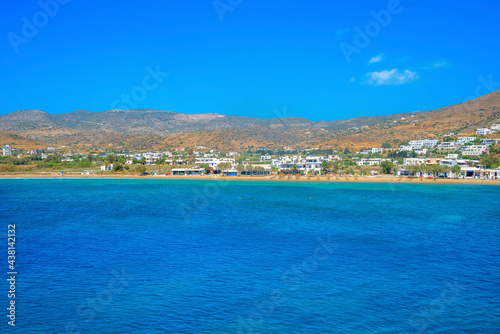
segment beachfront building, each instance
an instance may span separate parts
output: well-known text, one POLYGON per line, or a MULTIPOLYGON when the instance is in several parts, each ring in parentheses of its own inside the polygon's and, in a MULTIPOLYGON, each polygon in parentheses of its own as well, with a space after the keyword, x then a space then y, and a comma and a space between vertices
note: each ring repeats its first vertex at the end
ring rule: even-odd
POLYGON ((305 164, 306 162, 305 170, 306 174, 310 172, 310 171, 315 172, 321 172, 321 166, 323 159, 320 158, 322 157, 316 156, 307 156, 306 159, 305 164))
POLYGON ((215 169, 220 163, 226 163, 235 164, 235 159, 233 158, 223 158, 207 157, 203 157, 201 158, 196 158, 195 165, 198 166, 203 165, 201 164, 206 165, 215 169))
POLYGON ((304 162, 297 162, 297 163, 289 161, 290 162, 282 162, 278 167, 280 172, 286 174, 291 174, 293 173, 302 174, 306 173, 306 163, 304 162))
MULTIPOLYGON (((267 165, 258 164, 254 165, 247 165, 251 167, 241 171, 241 175, 254 176, 260 176, 267 175, 271 174, 272 170, 271 165, 267 165)), ((235 170, 233 165, 233 169, 229 172, 236 172, 236 168, 235 170)), ((229 176, 234 175, 238 175, 236 174, 226 174, 229 176)))
POLYGON ((460 168, 462 169, 461 170, 460 175, 464 178, 479 178, 492 179, 496 180, 500 179, 500 169, 485 169, 477 167, 473 167, 465 166, 460 168))
POLYGON ((206 153, 203 158, 196 158, 195 163, 196 166, 199 166, 203 164, 208 166, 214 168, 216 167, 218 163, 218 159, 213 157, 205 157, 206 153))
POLYGON ((3 156, 11 156, 12 154, 10 145, 5 145, 2 150, 3 152, 3 156))
POLYGON ((173 175, 180 176, 199 176, 204 175, 205 171, 203 168, 173 168, 171 171, 172 176, 173 175))
POLYGON ((488 146, 486 145, 471 145, 469 146, 463 146, 462 149, 462 155, 469 156, 478 156, 482 154, 487 154, 488 152, 488 146))

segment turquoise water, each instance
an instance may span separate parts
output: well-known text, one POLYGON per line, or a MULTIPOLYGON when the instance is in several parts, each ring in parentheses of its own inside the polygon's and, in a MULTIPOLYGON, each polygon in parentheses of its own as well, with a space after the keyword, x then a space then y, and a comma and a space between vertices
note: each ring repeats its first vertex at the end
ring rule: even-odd
MULTIPOLYGON (((500 333, 500 187, 492 186, 352 184, 146 180, 55 180, 0 180, 0 216, 4 226, 0 242, 6 255, 8 224, 16 224, 16 333, 500 333)), ((8 325, 5 310, 0 332, 15 332, 8 325)), ((7 294, 2 292, 0 310, 8 306, 7 294)), ((3 256, 2 272, 7 273, 7 255, 3 256)))

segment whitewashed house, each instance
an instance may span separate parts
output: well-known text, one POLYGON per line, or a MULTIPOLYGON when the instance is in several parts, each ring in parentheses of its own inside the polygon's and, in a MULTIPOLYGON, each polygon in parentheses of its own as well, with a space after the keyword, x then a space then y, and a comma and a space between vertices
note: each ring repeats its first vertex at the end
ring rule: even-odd
POLYGON ((456 148, 456 143, 454 142, 443 142, 437 146, 437 149, 442 150, 455 150, 456 148))
POLYGON ((11 156, 12 154, 10 145, 5 145, 2 150, 3 152, 3 156, 11 156))
POLYGON ((458 137, 457 142, 458 144, 462 145, 467 143, 472 142, 477 139, 475 138, 477 137, 458 137))
POLYGON ((468 146, 463 146, 462 149, 462 155, 471 156, 478 156, 482 154, 488 153, 488 146, 486 145, 472 145, 468 146))
POLYGON ((494 133, 488 128, 480 128, 476 130, 476 135, 488 135, 492 133, 494 133))

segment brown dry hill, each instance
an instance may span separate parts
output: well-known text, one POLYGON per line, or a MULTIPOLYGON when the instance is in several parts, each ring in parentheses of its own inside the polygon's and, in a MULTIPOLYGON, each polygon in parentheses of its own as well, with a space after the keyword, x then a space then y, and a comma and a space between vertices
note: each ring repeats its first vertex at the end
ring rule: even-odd
POLYGON ((78 111, 57 115, 53 115, 37 110, 28 110, 18 111, 0 117, 0 130, 32 141, 83 149, 117 147, 133 150, 145 150, 197 146, 213 147, 224 151, 263 147, 272 148, 280 148, 287 146, 297 148, 315 147, 322 148, 363 148, 376 147, 387 141, 395 146, 406 140, 431 138, 442 139, 444 134, 451 132, 455 134, 473 134, 478 127, 486 127, 494 123, 500 123, 500 90, 471 101, 427 112, 417 112, 375 117, 361 117, 345 120, 313 122, 302 118, 288 118, 266 119, 208 114, 187 115, 168 111, 152 110, 114 110, 103 112, 78 111))

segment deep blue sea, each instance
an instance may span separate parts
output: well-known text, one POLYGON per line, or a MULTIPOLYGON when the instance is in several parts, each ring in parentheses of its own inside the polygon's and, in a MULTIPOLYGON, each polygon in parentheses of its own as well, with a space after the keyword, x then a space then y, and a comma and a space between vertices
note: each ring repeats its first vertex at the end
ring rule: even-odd
POLYGON ((16 325, 14 329, 7 324, 9 282, 2 280, 0 333, 351 333, 500 333, 500 186, 341 183, 317 183, 163 180, 0 179, 0 241, 1 245, 0 268, 3 277, 7 277, 7 230, 9 223, 16 226, 16 325))

